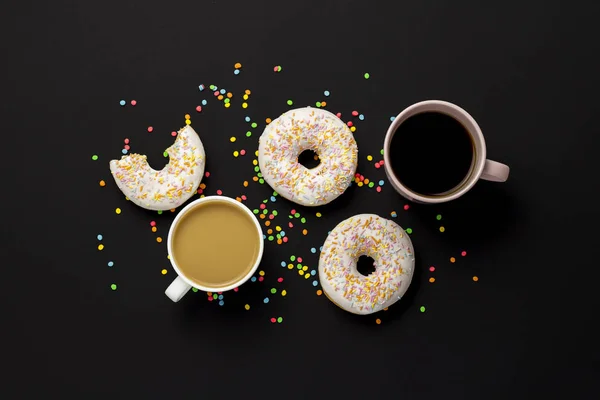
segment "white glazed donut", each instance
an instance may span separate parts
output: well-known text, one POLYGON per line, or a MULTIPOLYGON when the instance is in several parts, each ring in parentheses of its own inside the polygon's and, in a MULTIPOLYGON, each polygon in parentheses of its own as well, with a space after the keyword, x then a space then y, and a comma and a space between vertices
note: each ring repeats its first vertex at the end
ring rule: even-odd
POLYGON ((307 107, 288 111, 267 125, 259 140, 259 148, 258 159, 261 173, 268 184, 283 197, 296 203, 307 206, 317 206, 327 204, 342 194, 352 183, 357 166, 357 144, 350 129, 335 115, 325 110, 307 107), (312 169, 308 169, 298 162, 298 157, 304 150, 312 150, 319 155, 320 164, 312 169))
POLYGON ((124 195, 137 205, 143 208, 151 210, 169 210, 180 206, 196 192, 204 173, 205 163, 205 152, 198 134, 188 125, 179 130, 178 135, 173 145, 166 149, 170 159, 168 164, 160 171, 152 169, 147 162, 147 156, 138 154, 125 155, 119 160, 110 160, 110 169, 117 185, 124 195))
POLYGON ((323 246, 319 262, 319 279, 324 292, 332 302, 348 312, 364 315, 377 312, 392 305, 402 297, 411 283, 415 260, 412 243, 405 231, 393 221, 371 214, 361 214, 349 218, 338 224, 329 234, 323 246), (367 276, 360 274, 357 269, 357 260, 362 254, 374 259, 375 271, 367 276))

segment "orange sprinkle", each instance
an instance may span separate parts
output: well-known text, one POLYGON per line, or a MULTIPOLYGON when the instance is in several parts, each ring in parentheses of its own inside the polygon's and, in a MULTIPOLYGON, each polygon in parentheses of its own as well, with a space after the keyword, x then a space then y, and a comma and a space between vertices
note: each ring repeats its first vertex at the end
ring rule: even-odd
POLYGON ((476 282, 480 279, 476 276, 473 276, 472 280, 475 282, 476 282))
POLYGON ((268 226, 266 227, 270 226, 271 222, 272 221, 267 220, 265 223, 265 226, 268 226))
POLYGON ((99 183, 100 186, 103 187, 107 184, 105 182, 104 180, 100 180, 99 183))
POLYGON ((267 232, 267 234, 271 235, 273 232, 273 230, 272 229, 268 229, 267 232))
POLYGON ((316 291, 316 294, 319 296, 323 295, 322 294, 322 289, 321 291, 320 289, 316 291))
POLYGON ((251 93, 251 91, 247 89, 245 90, 245 94, 250 95, 251 93))
POLYGON ((364 179, 364 184, 368 184, 369 183, 369 179, 364 179))
POLYGON ((321 107, 324 107, 328 104, 324 101, 321 102, 321 107))
POLYGON ((152 232, 156 232, 157 230, 157 229, 155 226, 151 228, 152 232))
POLYGON ((159 244, 160 243, 162 242, 162 238, 161 237, 157 237, 156 240, 159 244))
POLYGON ((249 185, 248 181, 244 181, 243 184, 244 187, 248 187, 248 183, 249 185))
POLYGON ((304 234, 302 235, 307 235, 308 232, 307 229, 303 229, 302 233, 304 234))
POLYGON ((234 64, 234 68, 238 69, 242 67, 242 64, 238 62, 239 63, 236 63, 234 64))
POLYGON ((376 325, 377 323, 378 325, 381 324, 382 320, 381 322, 381 319, 377 318, 379 319, 376 319, 375 323, 376 321, 376 325))
POLYGON ((204 183, 202 183, 198 186, 202 189, 205 189, 206 188, 206 184, 204 183))
POLYGON ((177 210, 173 208, 174 209, 170 209, 170 212, 174 212, 177 210))
POLYGON ((189 114, 185 114, 185 119, 187 120, 191 119, 191 116, 189 114))
POLYGON ((457 260, 453 257, 451 257, 450 260, 451 263, 453 263, 457 260))
POLYGON ((253 179, 253 181, 256 181, 254 182, 258 181, 258 177, 256 176, 254 176, 253 179))
POLYGON ((269 118, 265 118, 267 119, 265 120, 267 124, 271 123, 273 121, 269 118))
POLYGON ((388 307, 387 307, 383 309, 383 311, 387 311, 388 309, 388 307))
POLYGON ((430 277, 429 280, 430 284, 431 283, 435 282, 435 278, 434 277, 430 277))
POLYGON ((277 244, 280 244, 278 245, 282 244, 282 239, 277 239, 277 244))
POLYGON ((216 98, 218 98, 218 100, 223 100, 224 96, 222 95, 220 95, 216 98))
POLYGON ((226 94, 227 98, 232 98, 233 94, 230 92, 229 92, 226 94))
POLYGON ((265 215, 264 214, 260 214, 259 217, 260 219, 264 219, 265 217, 265 215))

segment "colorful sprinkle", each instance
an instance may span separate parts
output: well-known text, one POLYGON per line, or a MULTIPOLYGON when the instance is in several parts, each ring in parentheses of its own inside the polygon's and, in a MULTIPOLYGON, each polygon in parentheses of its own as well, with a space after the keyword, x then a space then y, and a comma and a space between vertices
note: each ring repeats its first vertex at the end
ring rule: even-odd
POLYGON ((429 271, 434 272, 435 271, 435 267, 434 266, 430 266, 429 269, 429 271))
POLYGON ((330 92, 327 90, 324 91, 324 96, 326 96, 326 97, 330 96, 330 92))
POLYGON ((263 301, 265 304, 269 303, 269 301, 270 301, 268 297, 265 297, 263 301))
POLYGON ((97 248, 98 248, 99 251, 102 251, 104 249, 104 245, 103 244, 99 244, 97 248))
POLYGON ((278 323, 282 323, 283 322, 283 318, 282 317, 278 317, 277 320, 278 323))
POLYGON ((454 257, 450 257, 450 261, 451 263, 455 263, 456 259, 454 257))
POLYGON ((124 100, 120 100, 120 102, 119 102, 121 106, 125 106, 126 105, 126 101, 124 100))
POLYGON ((162 269, 161 272, 162 275, 166 275, 168 271, 166 270, 168 269, 162 269))
POLYGON ((375 324, 379 324, 377 325, 381 324, 382 320, 381 322, 381 319, 377 318, 375 322, 377 323, 375 324))
POLYGON ((443 233, 445 231, 445 227, 443 226, 442 225, 439 229, 439 231, 443 233))
POLYGON ((113 283, 113 284, 110 285, 110 287, 113 291, 117 290, 117 285, 113 283))
POLYGON ((152 131, 153 133, 153 127, 151 126, 150 125, 147 129, 147 131, 151 133, 152 131))
POLYGON ((120 208, 116 208, 115 210, 116 214, 121 214, 121 209, 120 208))
POLYGON ((99 241, 103 239, 103 236, 100 234, 97 235, 97 240, 99 240, 99 241))
POLYGON ((291 100, 287 100, 287 105, 292 106, 293 105, 293 101, 291 100))
POLYGON ((438 214, 436 217, 436 218, 438 221, 442 219, 442 215, 438 214))
POLYGON ((92 157, 92 161, 93 159, 94 161, 98 160, 98 156, 96 155, 92 155, 91 159, 92 157))
POLYGON ((461 253, 461 257, 462 255, 463 257, 467 255, 467 252, 466 251, 462 251, 461 253))
POLYGON ((367 79, 371 78, 370 77, 370 75, 368 72, 364 74, 364 78, 367 79))
POLYGON ((420 312, 422 312, 422 313, 426 311, 426 310, 425 306, 421 306, 420 308, 420 312))
POLYGON ((112 261, 110 261, 107 263, 108 267, 113 267, 114 266, 114 262, 112 261))
POLYGON ((282 290, 281 295, 285 297, 287 295, 287 291, 286 290, 282 290))
POLYGON ((475 283, 476 282, 480 279, 476 276, 473 276, 472 279, 475 283))

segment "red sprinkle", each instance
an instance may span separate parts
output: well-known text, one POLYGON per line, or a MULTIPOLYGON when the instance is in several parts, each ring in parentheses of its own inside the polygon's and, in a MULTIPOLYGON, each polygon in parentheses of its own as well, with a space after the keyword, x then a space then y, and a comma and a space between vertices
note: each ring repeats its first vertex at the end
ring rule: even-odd
POLYGON ((240 152, 240 156, 241 154, 242 156, 246 154, 246 152, 243 148, 240 152))
POLYGON ((285 243, 289 242, 288 241, 288 237, 286 236, 284 237, 283 237, 282 241, 285 243))
POLYGON ((152 132, 153 131, 153 127, 151 126, 150 125, 147 129, 148 132, 152 132))
POLYGON ((215 97, 218 97, 220 93, 218 90, 217 91, 213 91, 215 92, 213 93, 215 97))
POLYGON ((271 220, 274 219, 275 216, 272 214, 270 214, 268 218, 271 220))
POLYGON ((208 296, 208 301, 213 301, 213 297, 212 296, 208 296))
POLYGON ((177 137, 177 132, 176 131, 172 131, 171 134, 171 136, 175 137, 176 135, 177 137))
POLYGON ((258 281, 261 282, 265 279, 264 278, 263 276, 259 276, 258 281))
POLYGON ((218 190, 216 191, 217 195, 222 195, 223 191, 222 193, 222 190, 218 190))
POLYGON ((267 207, 266 206, 264 203, 262 204, 258 207, 262 210, 263 210, 267 207))
POLYGON ((208 177, 210 176, 210 172, 205 172, 205 177, 209 178, 208 177))
POLYGON ((196 107, 196 111, 199 112, 203 111, 202 110, 202 108, 200 105, 196 107))
POLYGON ((342 114, 338 112, 336 115, 338 118, 341 118, 342 114))
POLYGON ((377 192, 381 192, 382 189, 381 186, 377 186, 376 190, 377 192))
POLYGON ((302 261, 302 257, 298 257, 297 260, 300 264, 302 261))
POLYGON ((155 225, 156 227, 156 222, 155 221, 151 221, 150 224, 150 226, 154 227, 155 225))
POLYGON ((276 321, 276 317, 275 319, 274 317, 270 319, 271 323, 275 323, 276 321))
POLYGON ((290 212, 291 215, 294 215, 296 212, 295 208, 294 210, 293 208, 290 212))
POLYGON ((137 102, 136 100, 131 100, 131 102, 130 102, 132 106, 134 106, 138 103, 137 102))
POLYGON ((235 291, 233 292, 238 292, 239 288, 237 287, 233 289, 235 291))
POLYGON ((381 165, 378 163, 376 163, 374 164, 375 168, 379 169, 381 165))
POLYGON ((407 204, 406 205, 405 204, 403 208, 405 209, 403 210, 408 210, 409 209, 409 205, 407 204))
POLYGON ((347 126, 352 127, 353 126, 353 122, 352 121, 348 121, 347 124, 347 126))
POLYGON ((466 256, 467 254, 467 252, 466 251, 462 251, 461 254, 461 256, 466 256))
POLYGON ((247 200, 247 197, 244 195, 241 196, 242 200, 247 200))
POLYGON ((380 162, 379 162, 382 167, 384 164, 384 160, 380 160, 380 162))
POLYGON ((294 226, 292 222, 289 222, 288 224, 289 228, 293 228, 293 226, 294 226))
POLYGON ((198 194, 202 194, 203 193, 203 189, 199 188, 197 191, 198 194))
POLYGON ((125 145, 124 148, 126 150, 130 150, 130 146, 129 145, 125 145))
POLYGON ((358 116, 359 115, 358 111, 352 111, 352 115, 354 116, 358 116))
POLYGON ((283 282, 284 279, 281 277, 276 280, 280 283, 283 282))
POLYGON ((434 266, 430 266, 429 271, 434 272, 435 271, 435 267, 434 266))

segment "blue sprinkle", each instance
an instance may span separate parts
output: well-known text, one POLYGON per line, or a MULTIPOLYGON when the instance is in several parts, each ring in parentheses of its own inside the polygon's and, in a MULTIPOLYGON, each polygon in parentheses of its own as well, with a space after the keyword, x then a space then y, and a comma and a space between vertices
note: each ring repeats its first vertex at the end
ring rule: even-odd
POLYGON ((390 117, 390 121, 394 121, 396 117, 395 116, 391 116, 393 117, 390 117))
POLYGON ((358 120, 362 120, 361 121, 365 119, 364 115, 362 114, 360 114, 358 118, 360 119, 358 120))
POLYGON ((97 237, 98 240, 102 240, 103 238, 104 237, 100 234, 98 234, 97 237))
POLYGON ((287 265, 285 261, 282 261, 281 264, 282 267, 285 267, 287 265))
POLYGON ((324 94, 327 98, 330 94, 331 93, 327 90, 326 91, 325 89, 324 94))
POLYGON ((113 261, 109 261, 108 263, 108 267, 112 267, 114 264, 114 262, 113 261))
POLYGON ((251 282, 256 282, 257 278, 253 276, 251 279, 251 282))
POLYGON ((219 306, 223 306, 224 305, 224 301, 222 300, 220 301, 219 302, 219 306))
POLYGON ((246 122, 250 122, 251 120, 249 116, 246 116, 245 119, 246 122))
POLYGON ((266 239, 267 236, 264 234, 263 235, 263 239, 266 239))
POLYGON ((221 94, 225 94, 226 92, 226 90, 225 89, 221 89, 220 92, 221 94))
POLYGON ((211 85, 209 86, 210 90, 215 91, 218 89, 217 86, 213 85, 211 85))
POLYGON ((313 286, 317 287, 316 286, 318 285, 318 281, 314 280, 316 281, 313 281, 312 285, 313 283, 313 286))
POLYGON ((270 301, 268 297, 267 297, 263 300, 265 304, 268 303, 270 302, 268 301, 270 301))
POLYGON ((281 231, 280 233, 281 237, 284 237, 285 235, 285 231, 281 231))
POLYGON ((219 301, 220 300, 223 300, 223 295, 222 294, 218 296, 219 301))
POLYGON ((207 105, 207 100, 205 99, 202 100, 202 104, 203 106, 207 105))
POLYGON ((322 252, 323 246, 320 246, 319 251, 322 252))
POLYGON ((205 89, 205 86, 202 84, 198 86, 199 90, 202 91, 205 89))
POLYGON ((128 151, 126 149, 122 149, 122 154, 127 154, 128 151))
POLYGON ((397 213, 395 212, 393 212, 392 211, 391 216, 395 218, 396 216, 397 218, 397 213))
POLYGON ((385 182, 383 181, 385 180, 380 180, 379 182, 379 186, 383 186, 385 182))
POLYGON ((126 105, 126 101, 124 100, 120 100, 119 104, 122 106, 125 106, 126 105))
POLYGON ((271 196, 270 198, 271 202, 275 202, 276 200, 275 196, 271 196))
POLYGON ((315 276, 316 274, 316 270, 311 270, 311 272, 310 272, 312 276, 315 276))
POLYGON ((240 73, 239 69, 235 69, 234 72, 235 75, 238 75, 240 73))
POLYGON ((311 253, 315 254, 316 252, 316 248, 312 247, 314 248, 311 248, 311 253))

